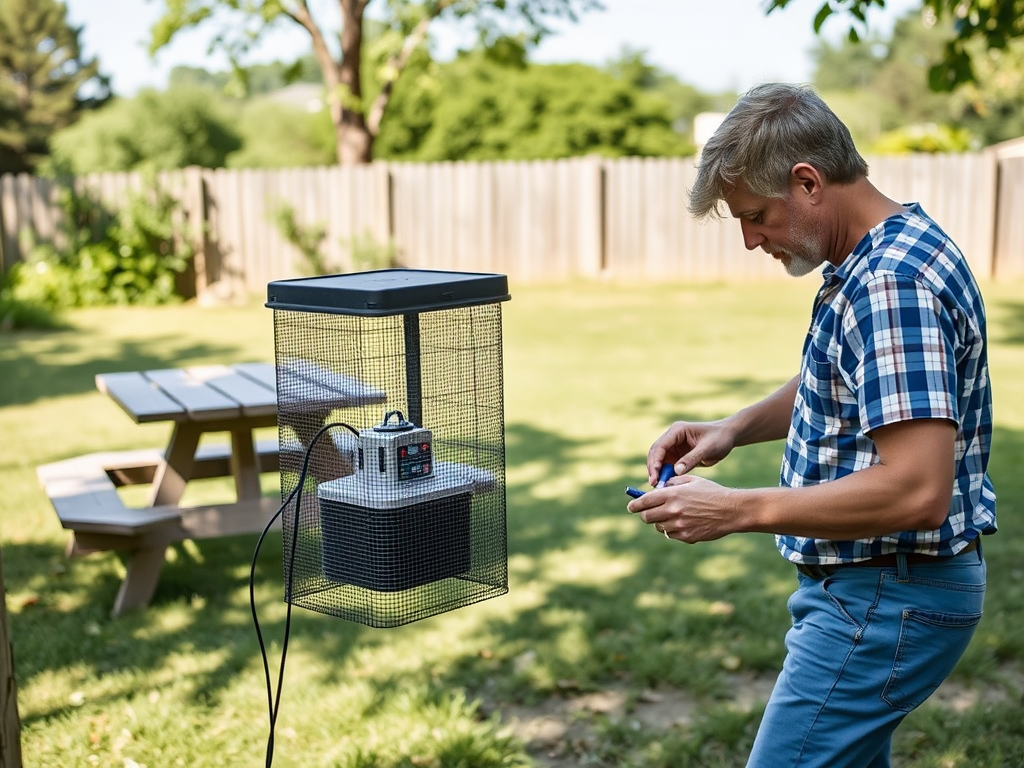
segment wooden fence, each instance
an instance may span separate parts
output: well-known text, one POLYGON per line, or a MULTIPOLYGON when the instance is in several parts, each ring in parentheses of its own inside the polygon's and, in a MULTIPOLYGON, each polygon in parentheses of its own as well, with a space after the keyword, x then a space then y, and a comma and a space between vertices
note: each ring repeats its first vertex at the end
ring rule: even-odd
MULTIPOLYGON (((592 278, 691 281, 775 280, 785 276, 773 259, 745 249, 735 220, 695 222, 686 211, 686 192, 696 173, 692 159, 578 159, 552 161, 412 164, 379 162, 368 166, 251 170, 188 169, 160 174, 159 183, 180 201, 180 230, 196 247, 192 288, 199 297, 230 298, 264 291, 268 281, 304 274, 308 268, 297 248, 283 237, 274 217, 286 205, 299 224, 324 231, 321 253, 331 272, 382 267, 381 257, 393 256, 400 265, 416 268, 501 272, 518 282, 592 278)), ((902 201, 918 200, 960 245, 980 279, 1024 278, 1024 158, 1004 158, 987 151, 969 154, 868 158, 873 182, 888 195, 902 201)), ((60 211, 55 183, 34 176, 0 176, 0 246, 4 270, 23 257, 27 242, 59 238, 60 211)), ((99 174, 75 179, 76 189, 91 191, 112 208, 145 184, 137 174, 99 174)))

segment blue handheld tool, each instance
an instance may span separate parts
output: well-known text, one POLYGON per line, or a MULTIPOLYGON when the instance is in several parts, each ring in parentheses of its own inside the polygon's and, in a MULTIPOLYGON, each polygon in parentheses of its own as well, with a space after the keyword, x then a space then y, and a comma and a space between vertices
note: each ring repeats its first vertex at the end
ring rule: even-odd
MULTIPOLYGON (((666 464, 660 469, 658 482, 656 487, 662 487, 671 477, 675 476, 674 467, 672 464, 666 464)), ((625 487, 625 493, 632 498, 638 498, 646 493, 633 487, 625 487)))
POLYGON ((656 487, 661 487, 671 478, 675 476, 674 465, 670 463, 667 463, 661 468, 658 481, 656 487))

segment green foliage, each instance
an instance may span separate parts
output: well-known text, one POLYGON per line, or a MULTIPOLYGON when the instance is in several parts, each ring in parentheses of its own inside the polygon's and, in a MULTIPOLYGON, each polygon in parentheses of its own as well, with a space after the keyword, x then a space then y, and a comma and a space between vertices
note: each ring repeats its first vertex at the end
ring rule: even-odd
POLYGON ((929 86, 935 91, 951 91, 961 85, 972 82, 977 78, 970 50, 971 42, 978 41, 987 49, 1003 50, 1012 42, 1024 38, 1024 0, 1003 0, 996 2, 990 0, 924 0, 925 8, 939 18, 950 18, 954 22, 955 34, 946 44, 942 61, 929 69, 928 78, 929 86))
MULTIPOLYGON (((325 226, 317 224, 303 224, 298 221, 294 207, 283 202, 272 213, 273 221, 281 235, 299 251, 302 261, 299 271, 304 275, 323 275, 337 270, 336 266, 328 263, 322 251, 322 246, 326 236, 325 226)), ((382 243, 367 229, 362 233, 341 241, 349 252, 353 271, 382 269, 396 266, 398 249, 393 241, 382 243)))
MULTIPOLYGON (((962 85, 975 81, 977 76, 972 47, 976 43, 989 50, 1003 50, 1024 36, 1024 0, 923 0, 922 17, 927 24, 945 20, 952 22, 952 31, 946 36, 940 60, 930 65, 927 71, 927 82, 932 91, 949 92, 962 85)), ((855 43, 860 41, 862 32, 867 28, 867 12, 874 7, 884 8, 885 0, 828 0, 821 5, 814 21, 814 31, 819 34, 825 21, 834 14, 845 16, 848 23, 848 39, 855 43)), ((765 6, 767 13, 786 7, 792 0, 768 0, 765 6)))
POLYGON ((301 56, 292 63, 276 62, 256 64, 243 68, 237 68, 227 72, 211 72, 199 67, 178 65, 172 69, 169 78, 169 87, 196 87, 213 89, 223 92, 235 92, 245 97, 251 97, 269 94, 293 83, 306 83, 323 84, 323 77, 313 55, 301 56))
POLYGON ((333 35, 317 13, 321 9, 304 3, 294 6, 275 0, 253 0, 244 4, 231 0, 164 0, 164 12, 151 29, 150 52, 155 53, 185 29, 219 24, 212 46, 226 54, 245 85, 245 57, 268 30, 280 24, 296 23, 310 37, 315 49, 324 55, 317 59, 332 106, 330 114, 338 135, 338 161, 344 163, 364 163, 372 160, 374 143, 379 133, 395 86, 427 39, 427 31, 433 20, 442 17, 470 20, 476 27, 483 46, 500 48, 503 38, 516 38, 534 44, 548 32, 544 21, 549 18, 575 18, 578 12, 602 6, 595 0, 387 0, 381 16, 369 24, 365 18, 366 2, 339 1, 341 29, 333 35), (365 42, 376 38, 375 57, 382 66, 363 68, 365 42), (334 37, 347 50, 331 51, 323 40, 334 37), (376 35, 367 34, 368 27, 379 31, 376 35))
POLYGON ((88 194, 78 193, 70 186, 61 186, 59 193, 63 224, 60 236, 53 241, 30 244, 26 261, 12 269, 0 295, 0 321, 14 327, 53 325, 62 311, 69 308, 112 304, 129 305, 156 305, 177 301, 176 276, 187 268, 192 254, 190 245, 175 234, 173 218, 179 203, 151 181, 148 189, 127 195, 123 205, 113 215, 88 194))
POLYGON ((952 94, 931 92, 920 85, 929 66, 941 59, 944 42, 952 32, 952 24, 945 22, 922 26, 915 11, 897 20, 890 39, 874 37, 863 43, 843 42, 834 46, 821 40, 813 54, 816 64, 814 83, 849 126, 858 144, 876 151, 963 151, 1024 135, 1024 41, 1013 42, 1002 50, 987 50, 977 40, 971 48, 976 78, 952 94), (921 129, 907 127, 934 124, 940 128, 923 133, 921 129))
POLYGON ((239 107, 235 125, 242 147, 227 157, 227 166, 233 168, 263 168, 331 165, 335 160, 335 138, 333 125, 326 110, 311 111, 296 108, 267 97, 246 100, 239 107))
POLYGON ((950 30, 950 24, 922 25, 915 13, 911 12, 896 21, 885 57, 870 87, 871 92, 893 108, 899 119, 899 125, 927 122, 950 122, 956 119, 948 95, 934 92, 922 87, 922 79, 929 66, 940 59, 943 41, 950 30))
POLYGON ((734 102, 733 94, 707 94, 646 62, 644 52, 627 48, 622 49, 619 56, 606 64, 603 69, 614 77, 623 81, 637 92, 663 101, 667 104, 670 123, 675 131, 686 135, 689 143, 693 142, 693 124, 697 115, 704 112, 727 112, 734 102))
POLYGON ((867 152, 877 154, 936 153, 956 153, 969 151, 971 147, 971 133, 967 130, 946 125, 925 124, 904 127, 885 133, 869 146, 867 152))
POLYGON ((175 283, 176 275, 185 271, 192 256, 192 249, 188 242, 176 236, 173 217, 178 205, 175 199, 154 185, 149 190, 129 196, 124 206, 118 209, 114 225, 106 233, 104 240, 88 244, 77 253, 77 269, 80 279, 93 286, 93 292, 83 296, 92 303, 134 304, 163 304, 178 300, 175 283))
POLYGON ((986 49, 976 42, 971 48, 972 61, 975 79, 956 90, 952 98, 960 117, 959 122, 970 130, 986 145, 1024 136, 1024 40, 1015 40, 1002 49, 986 49))
POLYGON ((97 62, 83 58, 79 37, 81 30, 68 25, 65 4, 54 0, 5 0, 0 5, 0 172, 31 172, 47 152, 47 141, 54 130, 72 124, 83 110, 106 99, 110 95, 107 79, 99 75, 97 62))
POLYGON ((303 258, 302 272, 306 275, 320 275, 327 274, 329 270, 321 249, 326 233, 324 227, 316 224, 305 225, 298 222, 294 207, 286 203, 282 203, 272 213, 273 220, 284 239, 296 247, 303 258))
POLYGON ((946 30, 936 27, 926 28, 921 25, 914 12, 897 20, 889 39, 874 37, 860 44, 846 39, 834 46, 821 40, 811 55, 815 62, 814 83, 827 94, 862 94, 856 114, 852 115, 851 131, 862 128, 855 138, 865 144, 875 141, 880 134, 909 124, 932 122, 940 123, 952 120, 954 116, 948 97, 933 93, 921 87, 921 82, 928 64, 939 57, 946 30))
POLYGON ((364 271, 391 268, 397 266, 397 259, 399 251, 397 244, 392 241, 382 242, 375 237, 370 231, 366 230, 360 234, 353 236, 343 243, 349 251, 354 271, 364 271))
POLYGON ((670 107, 664 98, 639 90, 630 80, 580 64, 502 66, 479 50, 434 67, 429 78, 401 83, 394 93, 390 119, 382 129, 376 148, 378 157, 420 161, 562 158, 594 153, 609 156, 678 156, 692 153, 693 146, 673 130, 670 107))
POLYGON ((0 332, 23 328, 51 328, 61 325, 60 308, 74 300, 69 291, 71 284, 69 276, 55 274, 59 271, 67 271, 64 267, 52 265, 44 261, 17 262, 0 279, 0 332))
POLYGON ((241 141, 234 128, 231 114, 222 104, 223 97, 210 89, 180 87, 161 92, 151 89, 142 90, 135 98, 115 101, 108 107, 87 116, 74 126, 55 134, 52 143, 53 162, 80 176, 91 172, 173 169, 196 165, 210 168, 223 167, 229 154, 241 148, 241 141))
POLYGON ((834 45, 823 39, 819 39, 811 51, 811 58, 814 63, 814 84, 820 91, 850 91, 863 88, 869 88, 876 81, 883 66, 888 48, 888 42, 874 36, 863 43, 855 43, 846 38, 834 45))

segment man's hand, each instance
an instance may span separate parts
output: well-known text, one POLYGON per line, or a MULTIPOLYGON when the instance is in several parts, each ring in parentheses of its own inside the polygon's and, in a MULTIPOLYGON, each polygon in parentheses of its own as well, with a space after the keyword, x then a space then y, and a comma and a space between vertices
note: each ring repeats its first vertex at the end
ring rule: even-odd
POLYGON ((698 466, 711 466, 719 462, 729 454, 735 445, 735 437, 724 421, 714 422, 680 422, 675 423, 660 437, 655 441, 649 450, 647 463, 650 485, 656 485, 661 467, 667 463, 674 464, 676 475, 684 475, 698 466))
POLYGON ((727 418, 711 422, 675 422, 651 447, 646 461, 650 483, 655 486, 662 464, 669 462, 674 463, 676 475, 684 475, 698 466, 712 466, 726 457, 735 447, 784 438, 788 430, 794 406, 798 380, 796 376, 771 395, 727 418))
POLYGON ((630 502, 627 508, 631 513, 636 513, 644 523, 651 524, 668 537, 688 543, 714 540, 742 529, 742 522, 734 501, 734 491, 707 479, 695 476, 672 478, 666 487, 648 492, 630 502))

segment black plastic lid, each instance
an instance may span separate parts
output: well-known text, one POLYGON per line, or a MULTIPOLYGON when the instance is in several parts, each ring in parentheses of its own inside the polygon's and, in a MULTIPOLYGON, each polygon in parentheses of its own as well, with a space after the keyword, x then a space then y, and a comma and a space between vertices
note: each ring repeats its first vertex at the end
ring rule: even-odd
POLYGON ((364 272, 290 279, 270 282, 268 286, 268 298, 265 306, 277 310, 354 315, 383 316, 463 307, 510 300, 506 276, 500 274, 408 269, 387 269, 364 272))

